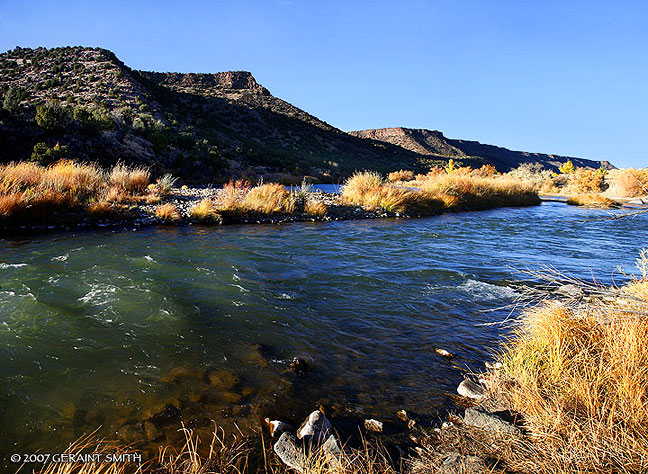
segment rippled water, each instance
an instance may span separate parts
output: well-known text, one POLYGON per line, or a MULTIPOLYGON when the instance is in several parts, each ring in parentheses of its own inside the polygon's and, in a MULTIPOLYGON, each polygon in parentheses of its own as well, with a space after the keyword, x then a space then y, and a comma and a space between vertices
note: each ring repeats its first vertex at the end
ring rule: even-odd
POLYGON ((620 264, 631 271, 639 249, 646 244, 646 217, 609 221, 585 221, 605 213, 548 202, 539 207, 444 215, 425 219, 299 223, 278 226, 154 227, 138 230, 67 233, 0 242, 0 454, 62 448, 69 440, 101 425, 106 436, 125 436, 123 427, 151 418, 159 429, 152 434, 156 441, 173 441, 179 420, 200 428, 211 418, 244 418, 252 425, 265 414, 299 418, 316 403, 322 403, 334 417, 370 415, 389 420, 401 408, 432 417, 447 406, 446 391, 454 391, 464 369, 480 369, 504 328, 478 324, 503 320, 509 311, 501 308, 516 297, 513 282, 520 277, 508 267, 524 268, 528 264, 551 264, 566 272, 607 282, 622 279, 615 269, 620 264), (312 359, 313 371, 301 378, 289 372, 288 361, 296 355, 312 359), (445 347, 458 355, 451 363, 434 353, 434 347, 445 347))

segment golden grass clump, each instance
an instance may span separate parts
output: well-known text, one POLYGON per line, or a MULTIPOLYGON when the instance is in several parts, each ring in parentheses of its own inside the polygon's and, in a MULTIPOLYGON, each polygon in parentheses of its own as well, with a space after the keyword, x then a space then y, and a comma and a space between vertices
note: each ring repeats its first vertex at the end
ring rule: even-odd
POLYGON ((414 175, 413 171, 409 170, 402 170, 389 173, 387 178, 389 182, 405 182, 410 181, 414 179, 414 175))
POLYGON ((540 200, 532 185, 511 177, 505 176, 482 177, 453 171, 452 173, 437 176, 422 183, 422 191, 445 202, 448 207, 455 209, 485 209, 503 206, 522 206, 539 204, 540 200))
POLYGON ((614 201, 603 196, 597 193, 586 193, 568 197, 567 204, 572 205, 581 206, 585 206, 601 208, 610 208, 616 205, 614 201))
POLYGON ((176 206, 172 203, 166 203, 160 205, 156 207, 154 216, 166 223, 176 223, 180 221, 182 217, 179 211, 176 206))
POLYGON ((390 212, 420 214, 430 214, 437 213, 442 207, 439 200, 418 191, 385 183, 379 174, 372 172, 358 172, 346 181, 342 189, 342 198, 348 203, 362 206, 370 210, 384 210, 390 212))
POLYGON ((7 194, 20 191, 40 185, 43 179, 45 168, 35 163, 25 161, 16 163, 14 162, 0 166, 0 193, 7 194))
POLYGON ((242 201, 242 205, 245 209, 265 214, 282 213, 292 213, 295 208, 295 201, 292 195, 283 185, 276 183, 269 183, 252 188, 245 196, 242 201))
POLYGON ((304 212, 308 215, 317 217, 321 217, 325 216, 328 210, 326 204, 320 201, 311 200, 307 200, 305 206, 304 212))
POLYGON ((57 192, 70 192, 71 194, 88 196, 96 193, 103 183, 104 179, 103 171, 95 164, 78 163, 71 160, 61 160, 49 166, 44 170, 40 187, 48 189, 57 192))
POLYGON ((111 185, 128 193, 142 192, 146 189, 150 182, 150 172, 147 168, 141 167, 129 167, 122 163, 119 163, 113 167, 108 177, 108 183, 111 185))
POLYGON ((190 209, 189 213, 191 218, 199 222, 208 223, 218 223, 222 222, 222 218, 218 212, 215 204, 213 200, 209 198, 202 199, 190 209))
POLYGON ((242 201, 251 189, 251 185, 249 181, 245 180, 238 180, 236 181, 230 181, 224 185, 219 198, 219 209, 226 211, 236 211, 240 210, 242 201))
POLYGON ((647 284, 648 253, 644 249, 638 262, 643 274, 620 292, 628 296, 579 306, 560 303, 549 303, 526 312, 512 339, 506 346, 502 358, 506 383, 505 391, 515 411, 521 413, 531 434, 531 440, 527 445, 538 473, 566 472, 648 472, 648 301, 647 284))

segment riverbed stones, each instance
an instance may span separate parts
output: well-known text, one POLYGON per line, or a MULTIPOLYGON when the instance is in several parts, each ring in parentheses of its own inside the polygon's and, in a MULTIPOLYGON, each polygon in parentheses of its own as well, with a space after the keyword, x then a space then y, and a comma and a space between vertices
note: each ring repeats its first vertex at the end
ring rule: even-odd
POLYGON ((373 419, 365 419, 364 422, 364 426, 367 431, 375 432, 378 433, 382 433, 383 431, 383 423, 377 420, 373 419))
POLYGON ((490 370, 500 370, 503 368, 503 364, 500 362, 487 362, 489 361, 485 362, 485 367, 490 370))
POLYGON ((466 409, 463 422, 467 425, 472 426, 486 430, 508 435, 517 436, 522 434, 520 429, 511 423, 504 420, 500 417, 485 410, 479 407, 473 407, 466 409))
POLYGON ((305 463, 305 456, 297 446, 296 440, 294 435, 288 432, 283 432, 273 447, 274 450, 277 455, 284 464, 300 473, 304 473, 305 463))
POLYGON ((332 426, 329 421, 325 416, 324 413, 319 410, 315 410, 304 421, 297 431, 297 438, 302 439, 308 436, 314 443, 319 444, 323 442, 332 434, 333 430, 332 426))
POLYGON ((486 396, 483 387, 465 378, 459 385, 457 389, 457 393, 462 396, 470 399, 477 400, 483 400, 486 396))

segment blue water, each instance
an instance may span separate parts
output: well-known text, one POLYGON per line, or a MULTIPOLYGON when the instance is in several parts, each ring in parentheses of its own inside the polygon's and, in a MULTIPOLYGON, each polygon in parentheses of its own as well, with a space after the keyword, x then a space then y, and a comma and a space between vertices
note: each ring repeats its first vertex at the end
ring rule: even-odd
POLYGON ((400 408, 431 417, 448 407, 446 392, 453 392, 464 370, 480 370, 507 328, 483 324, 505 320, 518 291, 515 283, 524 277, 515 271, 531 264, 549 264, 575 276, 608 282, 624 280, 616 265, 631 271, 639 249, 646 245, 646 215, 623 220, 591 220, 609 214, 550 202, 537 207, 442 215, 423 219, 297 223, 277 226, 151 227, 138 230, 74 232, 0 241, 0 454, 29 450, 62 448, 72 439, 101 425, 103 434, 117 438, 121 427, 151 419, 160 425, 161 435, 147 445, 172 443, 180 420, 199 428, 211 418, 242 418, 252 427, 264 416, 300 417, 318 402, 327 407, 332 416, 372 416, 390 421, 400 408), (312 361, 313 371, 301 378, 289 373, 288 363, 296 355, 312 361), (436 355, 434 347, 446 348, 458 355, 452 362, 436 355), (169 403, 175 416, 161 420, 157 413, 169 403))

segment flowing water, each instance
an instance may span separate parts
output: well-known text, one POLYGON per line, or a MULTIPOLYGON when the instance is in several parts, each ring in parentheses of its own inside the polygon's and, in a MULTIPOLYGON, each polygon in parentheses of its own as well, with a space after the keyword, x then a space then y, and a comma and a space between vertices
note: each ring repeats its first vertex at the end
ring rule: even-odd
POLYGON ((101 434, 126 441, 148 438, 160 443, 175 441, 180 420, 196 428, 207 427, 210 419, 239 421, 256 427, 261 416, 282 416, 296 421, 320 402, 334 418, 371 416, 389 421, 402 408, 432 418, 448 407, 446 392, 453 392, 466 369, 481 369, 506 328, 484 324, 506 319, 521 276, 509 267, 524 268, 529 264, 550 264, 573 275, 608 282, 624 280, 616 265, 631 269, 640 248, 646 244, 647 215, 632 219, 587 221, 607 214, 550 202, 537 207, 444 215, 425 219, 299 223, 277 226, 174 227, 74 232, 0 241, 0 456, 5 466, 9 454, 35 451, 58 452, 72 439, 101 425, 101 434), (313 370, 303 375, 293 374, 288 364, 295 355, 307 359, 313 370), (433 351, 439 346, 457 354, 454 360, 443 359, 433 351), (144 430, 142 420, 151 420, 144 430))

